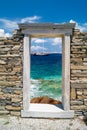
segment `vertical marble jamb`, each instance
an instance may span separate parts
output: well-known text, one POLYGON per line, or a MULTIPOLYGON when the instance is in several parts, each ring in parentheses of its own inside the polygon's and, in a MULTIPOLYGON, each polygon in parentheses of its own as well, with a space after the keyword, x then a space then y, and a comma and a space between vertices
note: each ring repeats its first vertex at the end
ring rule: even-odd
POLYGON ((65 34, 63 38, 62 39, 62 102, 64 110, 66 111, 70 110, 70 34, 65 34))
POLYGON ((25 34, 24 37, 24 51, 23 49, 24 56, 23 71, 23 105, 24 111, 28 111, 29 110, 30 98, 30 52, 31 38, 30 39, 29 35, 25 34))

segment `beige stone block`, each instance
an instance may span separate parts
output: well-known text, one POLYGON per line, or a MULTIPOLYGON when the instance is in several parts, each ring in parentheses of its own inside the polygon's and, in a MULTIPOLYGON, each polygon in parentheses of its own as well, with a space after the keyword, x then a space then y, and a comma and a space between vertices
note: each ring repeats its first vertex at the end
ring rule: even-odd
POLYGON ((84 89, 84 95, 87 95, 87 89, 84 89))
POLYGON ((81 70, 71 70, 71 73, 81 73, 81 70))
POLYGON ((22 100, 19 98, 13 98, 12 97, 11 102, 20 102, 22 100))
POLYGON ((87 83, 71 83, 71 87, 74 88, 86 89, 87 87, 87 83))
POLYGON ((16 45, 11 49, 14 50, 19 50, 20 49, 20 45, 16 45))
POLYGON ((6 76, 0 76, 0 81, 6 81, 6 76))
POLYGON ((4 66, 0 66, 0 72, 6 72, 6 68, 4 66))
POLYGON ((0 59, 0 64, 3 65, 7 64, 6 63, 5 61, 1 60, 0 59))
POLYGON ((77 95, 82 95, 83 94, 82 90, 77 90, 77 95))
POLYGON ((20 116, 22 114, 20 113, 21 112, 11 111, 11 115, 14 116, 20 116))
POLYGON ((20 72, 21 70, 21 68, 20 67, 17 67, 13 68, 13 71, 16 72, 20 72))
POLYGON ((18 57, 19 59, 20 55, 18 54, 11 54, 13 55, 9 54, 3 55, 4 54, 0 55, 0 59, 1 57, 5 58, 9 58, 7 57, 11 58, 18 57))
POLYGON ((19 81, 23 78, 20 76, 8 76, 7 79, 7 81, 19 81))
POLYGON ((0 86, 16 86, 16 83, 14 82, 2 81, 0 81, 0 86))
POLYGON ((21 110, 21 107, 16 107, 9 105, 7 105, 6 108, 7 110, 11 110, 16 111, 21 110))
POLYGON ((2 94, 0 94, 0 99, 6 99, 6 96, 2 94))
POLYGON ((82 77, 80 78, 84 77, 87 77, 87 74, 86 73, 82 74, 84 73, 74 73, 70 76, 75 77, 82 77))
POLYGON ((77 99, 83 99, 83 96, 81 95, 77 95, 77 99))
POLYGON ((84 58, 83 61, 87 61, 87 58, 84 58))
POLYGON ((72 101, 74 99, 76 99, 76 90, 72 88, 71 91, 71 97, 72 101))
POLYGON ((83 62, 83 65, 87 65, 87 63, 85 62, 83 62))
POLYGON ((22 94, 22 90, 15 90, 14 93, 19 95, 22 94))
POLYGON ((83 66, 77 65, 78 66, 72 65, 71 64, 71 69, 74 70, 87 70, 87 66, 83 66))
POLYGON ((87 99, 84 99, 84 105, 87 105, 87 99))
POLYGON ((77 106, 79 105, 75 105, 71 106, 71 109, 74 110, 87 110, 87 106, 83 105, 81 105, 77 106))
POLYGON ((0 111, 0 115, 5 115, 9 114, 9 111, 3 110, 4 111, 0 111))
POLYGON ((83 105, 83 101, 81 100, 71 100, 71 105, 83 105))
POLYGON ((83 99, 87 99, 87 95, 83 95, 83 99))

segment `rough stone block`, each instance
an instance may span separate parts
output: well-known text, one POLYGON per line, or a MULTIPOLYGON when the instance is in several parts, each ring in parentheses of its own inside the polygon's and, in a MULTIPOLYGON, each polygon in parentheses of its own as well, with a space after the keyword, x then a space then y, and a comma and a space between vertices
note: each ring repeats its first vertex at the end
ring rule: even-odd
POLYGON ((6 63, 5 61, 1 60, 0 59, 0 64, 3 65, 7 64, 6 63))
POLYGON ((83 105, 83 101, 79 100, 71 100, 71 105, 83 105))
POLYGON ((19 50, 20 49, 20 45, 16 45, 11 49, 14 50, 19 50))
POLYGON ((87 66, 83 66, 77 65, 78 66, 72 65, 71 64, 71 69, 74 70, 87 70, 87 66))
POLYGON ((79 105, 75 105, 71 106, 71 109, 74 110, 87 110, 87 106, 83 105, 81 105, 77 106, 79 105))
POLYGON ((87 105, 87 99, 84 99, 84 105, 87 105))
POLYGON ((20 102, 22 100, 19 98, 13 98, 12 97, 11 102, 20 102))
POLYGON ((83 87, 83 89, 87 88, 87 83, 71 83, 71 88, 78 88, 82 89, 83 87))
POLYGON ((9 114, 9 111, 5 111, 7 110, 3 111, 5 110, 1 111, 0 110, 0 115, 5 115, 9 114))
POLYGON ((83 99, 83 95, 77 95, 77 99, 81 99, 82 100, 83 99))
POLYGON ((0 106, 0 111, 5 110, 5 106, 0 106))
POLYGON ((84 89, 84 95, 87 95, 87 89, 84 89))
POLYGON ((71 97, 72 101, 74 99, 76 99, 76 90, 72 88, 71 91, 71 97))
POLYGON ((20 72, 21 70, 21 68, 20 67, 17 67, 13 68, 13 71, 16 72, 20 72))
POLYGON ((77 95, 82 95, 83 93, 83 91, 81 90, 77 90, 77 95))
POLYGON ((14 82, 10 82, 6 81, 2 82, 4 81, 0 81, 0 85, 3 86, 16 86, 16 83, 14 82))
POLYGON ((83 115, 82 111, 75 111, 75 115, 83 116, 81 115, 83 115))
POLYGON ((9 105, 7 105, 6 108, 7 110, 11 110, 16 111, 21 110, 21 107, 17 107, 9 105))
POLYGON ((15 90, 14 93, 19 95, 22 94, 22 90, 15 90))
POLYGON ((12 116, 20 116, 22 114, 20 112, 12 111, 10 112, 12 116))

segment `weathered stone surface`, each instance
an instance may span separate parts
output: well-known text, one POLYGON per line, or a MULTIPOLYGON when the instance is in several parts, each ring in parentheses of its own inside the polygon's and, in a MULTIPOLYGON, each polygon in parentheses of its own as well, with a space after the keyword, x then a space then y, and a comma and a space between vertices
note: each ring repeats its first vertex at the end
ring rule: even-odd
POLYGON ((71 69, 75 70, 73 69, 78 70, 87 70, 87 66, 83 66, 77 65, 79 66, 71 65, 71 69))
POLYGON ((8 110, 12 110, 16 111, 21 110, 21 107, 17 107, 9 105, 7 105, 6 108, 8 110))
POLYGON ((83 93, 83 91, 81 90, 77 90, 77 95, 82 95, 83 93))
POLYGON ((16 86, 16 83, 14 82, 2 81, 0 81, 0 85, 3 86, 16 86))
POLYGON ((76 99, 76 90, 72 88, 71 91, 71 97, 72 101, 74 99, 76 99))
POLYGON ((87 105, 87 99, 84 99, 84 104, 87 105))
POLYGON ((6 87, 4 88, 3 88, 2 92, 5 93, 9 93, 13 94, 14 92, 14 88, 12 87, 6 87))
POLYGON ((20 107, 21 106, 20 102, 17 102, 10 104, 15 107, 20 107))
POLYGON ((74 88, 82 88, 80 89, 84 88, 87 88, 87 83, 71 83, 71 87, 74 88))
POLYGON ((14 116, 20 116, 22 114, 20 113, 21 112, 11 111, 11 115, 14 116))
POLYGON ((20 67, 16 67, 12 69, 14 70, 12 71, 16 72, 20 72, 21 68, 20 67))
POLYGON ((4 58, 12 57, 10 58, 19 57, 21 56, 18 54, 14 54, 10 55, 12 54, 9 54, 5 55, 0 55, 0 57, 6 57, 4 58))
POLYGON ((71 105, 83 105, 83 101, 79 100, 71 100, 71 105))
POLYGON ((3 110, 5 110, 5 106, 0 106, 0 111, 3 110))
POLYGON ((82 111, 75 111, 75 115, 83 116, 81 115, 83 115, 82 111))
POLYGON ((19 50, 20 49, 20 45, 17 45, 13 47, 12 50, 19 50))
POLYGON ((0 66, 0 72, 6 72, 6 68, 4 66, 0 66))
POLYGON ((87 117, 87 111, 85 111, 84 113, 83 111, 83 115, 87 117))
POLYGON ((77 106, 79 105, 75 105, 71 106, 71 109, 74 110, 87 110, 87 106, 83 105, 81 105, 77 106))
POLYGON ((84 89, 84 95, 87 95, 87 89, 84 89))
POLYGON ((12 97, 11 102, 20 102, 22 100, 19 98, 13 98, 12 97))
POLYGON ((0 115, 6 115, 10 113, 9 111, 3 110, 4 111, 0 111, 0 115))
POLYGON ((84 58, 83 61, 87 61, 87 58, 84 58))
POLYGON ((0 64, 3 65, 7 64, 6 63, 5 61, 1 60, 0 59, 0 64))
POLYGON ((21 89, 19 90, 15 90, 14 93, 19 95, 22 94, 22 90, 21 89))

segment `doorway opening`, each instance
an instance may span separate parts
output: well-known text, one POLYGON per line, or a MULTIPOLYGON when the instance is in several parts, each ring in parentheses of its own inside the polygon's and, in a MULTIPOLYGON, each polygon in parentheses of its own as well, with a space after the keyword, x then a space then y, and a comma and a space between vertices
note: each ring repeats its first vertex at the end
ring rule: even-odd
POLYGON ((51 101, 50 99, 52 98, 53 100, 57 100, 61 102, 62 100, 62 38, 32 38, 31 41, 31 57, 30 74, 31 83, 30 86, 30 95, 31 103, 47 103, 51 104, 55 102, 51 101))

